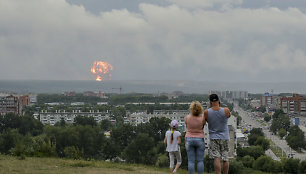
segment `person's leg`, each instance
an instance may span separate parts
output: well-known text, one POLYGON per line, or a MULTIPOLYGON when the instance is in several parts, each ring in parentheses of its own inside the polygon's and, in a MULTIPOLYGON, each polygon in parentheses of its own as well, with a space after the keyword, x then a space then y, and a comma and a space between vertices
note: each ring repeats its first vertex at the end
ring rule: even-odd
POLYGON ((228 174, 229 168, 228 154, 229 150, 228 140, 221 140, 220 146, 221 150, 221 158, 223 162, 223 168, 222 166, 223 172, 223 174, 228 174))
POLYGON ((228 174, 229 168, 229 161, 223 161, 223 174, 228 174))
POLYGON ((174 168, 173 173, 177 173, 176 172, 180 166, 182 162, 182 159, 180 151, 176 151, 178 152, 175 152, 176 160, 177 158, 177 163, 175 169, 174 168))
POLYGON ((188 168, 189 174, 194 174, 195 170, 195 148, 194 148, 192 140, 191 140, 187 138, 185 146, 186 146, 187 155, 188 159, 188 168))
POLYGON ((221 167, 220 162, 220 158, 215 158, 214 161, 214 168, 216 172, 216 174, 221 174, 221 167))
POLYGON ((210 146, 209 144, 210 150, 209 148, 210 156, 213 160, 214 158, 214 168, 216 172, 216 174, 221 174, 221 166, 220 161, 221 157, 219 145, 219 140, 215 139, 211 139, 210 142, 210 146))
POLYGON ((173 152, 169 152, 170 166, 170 172, 172 173, 173 172, 174 164, 174 153, 173 152))
POLYGON ((196 150, 197 162, 197 173, 199 174, 203 174, 204 172, 204 162, 203 164, 204 156, 205 146, 204 139, 198 139, 197 144, 196 150))

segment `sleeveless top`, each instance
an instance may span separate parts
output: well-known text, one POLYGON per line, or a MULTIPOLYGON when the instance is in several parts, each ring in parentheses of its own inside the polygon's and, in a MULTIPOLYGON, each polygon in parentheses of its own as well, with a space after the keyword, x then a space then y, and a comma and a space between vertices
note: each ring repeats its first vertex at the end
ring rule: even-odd
POLYGON ((222 139, 229 140, 229 132, 227 122, 228 124, 228 119, 225 114, 224 108, 220 108, 222 109, 216 111, 210 108, 209 110, 208 108, 208 118, 205 120, 208 122, 208 126, 210 139, 222 139))
POLYGON ((193 137, 204 138, 203 123, 202 124, 203 118, 202 116, 196 116, 188 115, 187 117, 187 121, 186 125, 187 129, 185 137, 193 137))

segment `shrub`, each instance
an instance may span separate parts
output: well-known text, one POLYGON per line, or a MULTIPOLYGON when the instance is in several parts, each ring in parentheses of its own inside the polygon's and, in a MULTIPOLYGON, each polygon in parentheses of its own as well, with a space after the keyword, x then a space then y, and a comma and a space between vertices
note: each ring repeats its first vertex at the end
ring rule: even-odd
POLYGON ((255 161, 254 158, 248 155, 246 156, 244 156, 241 161, 242 161, 242 162, 245 167, 252 168, 253 162, 255 161))
POLYGON ((235 160, 231 161, 230 160, 229 166, 230 164, 229 169, 229 174, 238 174, 242 173, 243 167, 243 166, 242 162, 235 160))
POLYGON ((282 161, 283 163, 283 168, 285 173, 297 173, 298 171, 299 163, 299 159, 295 159, 289 158, 290 159, 286 159, 282 161))
POLYGON ((251 156, 252 157, 256 160, 259 157, 265 154, 264 153, 264 152, 261 146, 253 146, 245 148, 238 147, 237 150, 237 154, 239 157, 243 157, 247 155, 251 156))
POLYGON ((157 159, 156 166, 161 167, 168 167, 169 165, 169 160, 167 155, 163 154, 159 155, 157 159))
POLYGON ((209 155, 206 155, 204 159, 204 164, 205 168, 204 166, 205 171, 209 173, 214 171, 214 159, 210 158, 209 155))
POLYGON ((300 161, 299 168, 299 173, 302 174, 306 173, 306 160, 305 160, 301 162, 300 161))
POLYGON ((270 172, 277 173, 281 172, 281 163, 273 160, 271 157, 266 156, 262 156, 260 157, 254 161, 253 166, 254 169, 259 170, 266 172, 270 172))
POLYGON ((81 158, 83 155, 81 151, 77 148, 73 146, 69 146, 64 149, 64 153, 66 158, 75 159, 81 159, 81 158))

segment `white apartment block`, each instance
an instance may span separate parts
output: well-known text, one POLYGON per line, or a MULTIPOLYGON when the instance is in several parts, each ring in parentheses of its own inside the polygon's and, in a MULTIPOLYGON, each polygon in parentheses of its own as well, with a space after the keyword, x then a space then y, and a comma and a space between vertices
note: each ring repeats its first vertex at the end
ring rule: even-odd
MULTIPOLYGON (((54 124, 62 120, 63 118, 66 123, 74 123, 74 121, 75 117, 79 116, 88 117, 93 117, 97 123, 105 119, 109 119, 109 113, 107 112, 103 112, 91 110, 88 112, 82 112, 79 110, 74 110, 71 112, 67 112, 64 110, 56 110, 56 112, 48 112, 47 110, 43 110, 39 113, 40 117, 40 121, 44 124, 54 125, 54 124)), ((37 114, 35 115, 34 113, 34 116, 38 118, 37 114)))
POLYGON ((155 110, 154 109, 153 114, 147 114, 147 112, 145 111, 135 113, 131 113, 129 116, 129 120, 131 125, 137 126, 138 124, 145 123, 149 122, 150 119, 156 117, 160 118, 163 117, 169 118, 170 120, 174 120, 174 119, 178 121, 181 126, 185 127, 185 116, 189 114, 189 111, 181 110, 155 110))

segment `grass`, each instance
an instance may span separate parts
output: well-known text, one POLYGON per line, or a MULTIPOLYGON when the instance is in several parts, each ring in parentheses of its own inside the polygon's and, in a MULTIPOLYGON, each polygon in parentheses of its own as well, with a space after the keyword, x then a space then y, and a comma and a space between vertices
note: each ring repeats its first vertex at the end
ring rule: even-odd
MULTIPOLYGON (((142 173, 147 174, 164 174, 169 173, 167 168, 160 168, 148 166, 140 165, 105 162, 103 161, 92 161, 72 160, 56 158, 37 158, 27 157, 23 160, 19 160, 17 157, 0 155, 0 174, 29 174, 27 173, 36 174, 72 174, 70 173, 79 174, 96 174, 100 173, 107 174, 112 174, 116 173, 125 174, 138 174, 142 173)), ((188 172, 182 169, 180 173, 186 173, 188 172)))
POLYGON ((275 155, 279 158, 281 159, 286 158, 287 158, 286 153, 282 151, 282 150, 279 146, 275 145, 275 143, 274 142, 270 140, 270 148, 275 155))
MULTIPOLYGON (((23 159, 13 156, 0 155, 0 174, 72 174, 70 173, 77 174, 126 174, 166 174, 170 173, 168 168, 161 168, 136 164, 131 164, 117 163, 101 161, 95 161, 73 160, 57 158, 47 158, 27 157, 23 159)), ((248 168, 244 168, 242 173, 255 174, 268 174, 263 172, 258 171, 248 168)), ((188 174, 188 171, 180 169, 179 172, 181 174, 188 174)))

